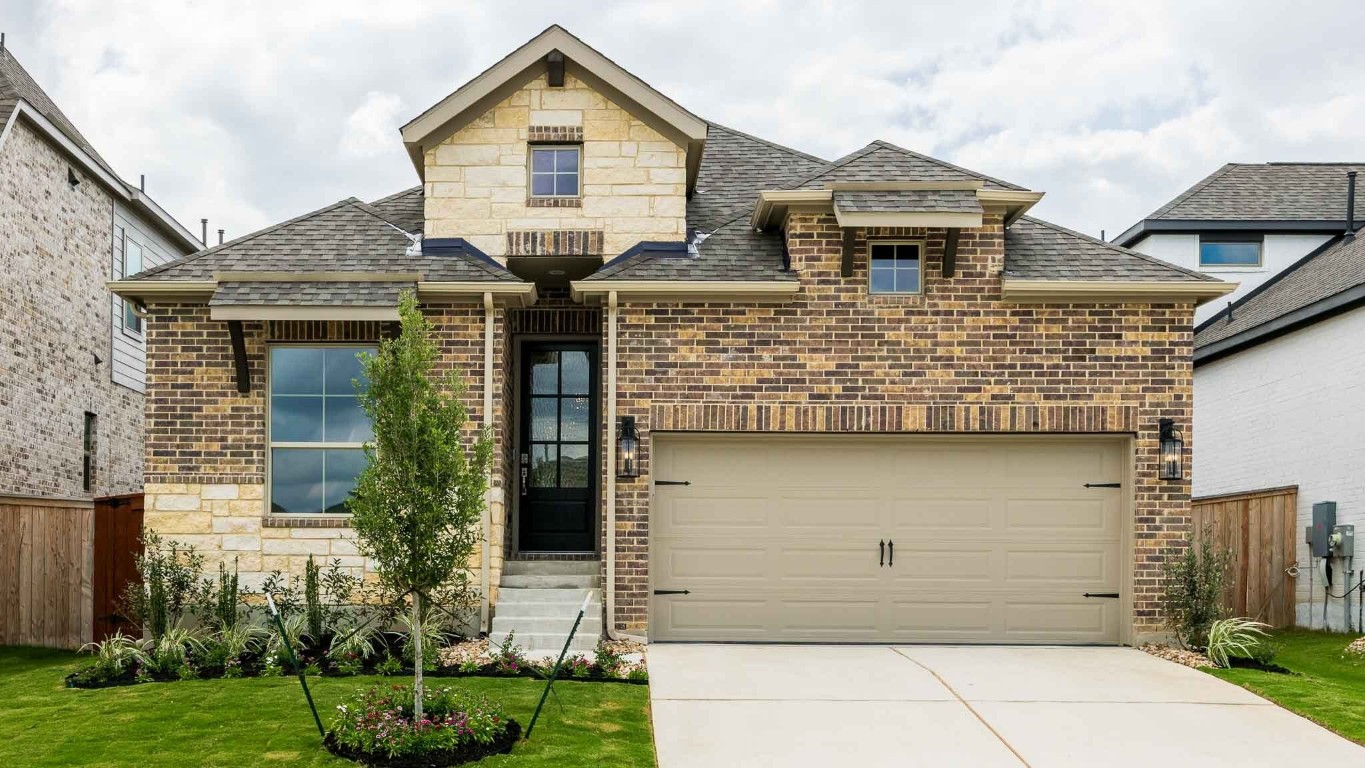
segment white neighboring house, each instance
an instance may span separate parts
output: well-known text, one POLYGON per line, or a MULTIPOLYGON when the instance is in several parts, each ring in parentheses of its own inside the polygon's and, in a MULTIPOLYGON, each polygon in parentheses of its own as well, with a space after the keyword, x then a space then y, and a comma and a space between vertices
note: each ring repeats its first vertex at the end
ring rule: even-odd
MULTIPOLYGON (((1202 307, 1196 317, 1193 493, 1197 498, 1297 484, 1299 531, 1310 524, 1314 502, 1335 501, 1338 525, 1354 525, 1365 537, 1365 236, 1348 233, 1348 172, 1365 169, 1365 164, 1228 164, 1119 237, 1117 242, 1171 262, 1242 283, 1222 307, 1202 307)), ((1297 578, 1297 622, 1303 626, 1324 627, 1322 578, 1297 578)), ((1345 601, 1335 598, 1327 600, 1326 626, 1346 629, 1345 601)), ((1297 536, 1297 562, 1304 568, 1311 562, 1302 534, 1297 536)), ((1346 574, 1335 574, 1332 594, 1342 595, 1346 574)), ((1365 566, 1365 547, 1359 547, 1355 578, 1365 566)), ((1358 595, 1351 595, 1350 622, 1356 624, 1358 595)))

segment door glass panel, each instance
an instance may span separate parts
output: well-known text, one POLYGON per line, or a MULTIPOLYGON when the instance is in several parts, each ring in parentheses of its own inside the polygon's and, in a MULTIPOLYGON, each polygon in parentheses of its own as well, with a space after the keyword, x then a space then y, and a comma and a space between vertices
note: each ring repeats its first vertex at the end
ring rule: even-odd
POLYGON ((533 354, 531 366, 531 386, 532 394, 556 394, 558 390, 558 359, 559 353, 555 351, 543 351, 533 354))
POLYGON ((546 488, 557 487, 558 446, 551 444, 532 444, 531 449, 531 465, 529 473, 529 482, 531 487, 546 488))
POLYGON ((551 441, 559 439, 557 411, 558 399, 553 397, 536 397, 531 399, 531 439, 537 441, 551 441))
POLYGON ((585 444, 561 444, 560 449, 560 487, 569 488, 587 488, 589 484, 589 446, 585 444))
POLYGON ((564 351, 562 355, 562 388, 561 393, 567 395, 590 395, 590 375, 588 354, 583 351, 564 351))
POLYGON ((563 398, 560 422, 560 439, 567 441, 585 441, 589 439, 589 398, 563 398))

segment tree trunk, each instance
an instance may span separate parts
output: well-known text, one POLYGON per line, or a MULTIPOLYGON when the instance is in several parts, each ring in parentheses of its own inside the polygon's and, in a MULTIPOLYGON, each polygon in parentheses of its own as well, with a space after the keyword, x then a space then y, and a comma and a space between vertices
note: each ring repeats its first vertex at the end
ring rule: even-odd
POLYGON ((421 599, 420 592, 413 592, 413 610, 412 633, 409 641, 413 643, 414 672, 414 723, 419 722, 423 717, 423 697, 424 693, 423 680, 423 661, 421 599))

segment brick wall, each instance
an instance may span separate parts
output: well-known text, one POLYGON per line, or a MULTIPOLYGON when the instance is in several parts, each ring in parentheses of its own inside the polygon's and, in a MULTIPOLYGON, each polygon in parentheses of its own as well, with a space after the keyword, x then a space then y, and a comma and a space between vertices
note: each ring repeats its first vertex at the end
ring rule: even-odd
MULTIPOLYGON (((251 392, 237 393, 234 362, 226 322, 211 320, 205 306, 167 304, 151 306, 147 320, 148 363, 145 521, 149 528, 204 550, 211 560, 237 561, 244 585, 253 588, 272 570, 301 573, 309 554, 360 570, 365 568, 345 520, 330 518, 279 518, 269 516, 266 483, 266 354, 269 342, 308 342, 376 341, 386 332, 385 324, 372 322, 246 322, 243 327, 250 372, 251 392)), ((483 308, 474 304, 425 307, 442 354, 438 371, 456 371, 463 378, 472 431, 483 422, 483 308)), ((493 584, 501 570, 502 544, 501 473, 494 474, 493 584)), ((495 414, 494 438, 500 444, 506 439, 499 412, 495 414)), ((501 391, 500 368, 495 368, 494 392, 501 391)), ((503 332, 501 320, 495 327, 499 349, 503 332)))
POLYGON ((618 628, 639 632, 647 627, 648 478, 651 429, 881 432, 1136 432, 1134 622, 1139 632, 1159 631, 1158 564, 1168 549, 1179 545, 1188 523, 1189 483, 1157 481, 1156 419, 1169 416, 1188 426, 1191 418, 1191 305, 1022 306, 1001 303, 998 273, 1004 261, 1001 215, 990 212, 982 229, 961 233, 955 278, 942 277, 943 230, 874 230, 869 234, 926 240, 923 296, 869 296, 865 236, 858 239, 854 275, 840 277, 841 233, 831 215, 801 214, 790 217, 787 232, 793 266, 800 271, 801 294, 784 304, 632 304, 621 307, 619 323, 618 415, 635 415, 643 432, 641 478, 617 484, 618 628))
POLYGON ((425 153, 425 213, 427 237, 463 237, 488 254, 499 258, 507 254, 508 232, 532 230, 594 230, 602 232, 603 252, 608 259, 641 241, 681 241, 685 234, 686 152, 572 75, 567 75, 563 88, 550 88, 543 74, 425 153), (582 141, 581 198, 548 205, 528 199, 527 145, 531 138, 582 141))
POLYGON ((142 395, 112 382, 111 302, 103 281, 110 279, 113 201, 105 187, 78 170, 82 182, 73 188, 68 182, 69 161, 22 119, 16 119, 0 150, 0 322, 0 494, 75 498, 136 492, 142 485, 142 395), (86 411, 97 414, 96 462, 93 492, 83 489, 83 424, 86 411))

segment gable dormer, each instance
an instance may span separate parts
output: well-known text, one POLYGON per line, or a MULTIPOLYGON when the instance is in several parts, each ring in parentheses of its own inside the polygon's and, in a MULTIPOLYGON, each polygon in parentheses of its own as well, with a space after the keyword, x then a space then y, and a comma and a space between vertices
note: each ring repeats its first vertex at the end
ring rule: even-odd
POLYGON ((402 129, 403 139, 425 187, 425 235, 428 239, 461 238, 533 280, 548 272, 584 273, 642 242, 683 243, 686 238, 686 200, 696 181, 707 125, 558 26, 553 26, 419 116, 402 129))

